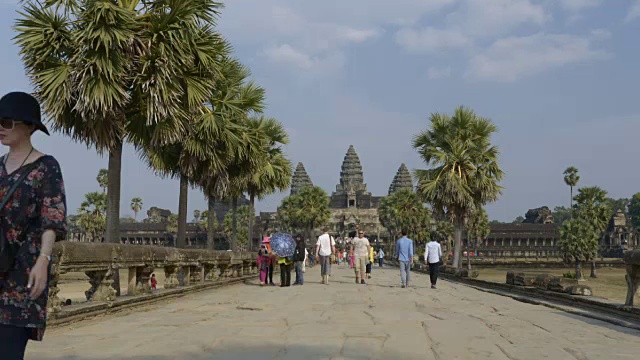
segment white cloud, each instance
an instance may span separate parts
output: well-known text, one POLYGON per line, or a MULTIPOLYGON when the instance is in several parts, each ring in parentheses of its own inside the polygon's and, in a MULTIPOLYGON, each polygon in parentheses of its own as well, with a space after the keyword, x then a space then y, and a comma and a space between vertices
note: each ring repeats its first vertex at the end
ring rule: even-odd
POLYGON ((293 66, 302 69, 308 69, 313 66, 313 62, 310 56, 294 48, 288 44, 281 44, 283 45, 268 48, 263 51, 264 56, 273 62, 293 66))
POLYGON ((567 11, 572 12, 578 12, 585 9, 598 7, 602 4, 603 0, 561 0, 560 3, 561 7, 567 11))
POLYGON ((629 9, 625 18, 625 22, 629 22, 634 20, 638 18, 640 18, 640 0, 636 0, 630 5, 629 9))
POLYGON ((446 17, 449 27, 453 28, 462 29, 466 35, 478 38, 484 38, 508 33, 521 26, 526 25, 542 26, 550 17, 546 12, 543 6, 528 0, 466 0, 460 8, 446 17))
POLYGON ((611 38, 612 35, 611 32, 605 29, 595 29, 591 31, 591 35, 592 35, 594 39, 599 40, 603 40, 611 38))
POLYGON ((441 68, 435 67, 429 67, 427 71, 427 75, 429 79, 436 79, 447 78, 451 76, 452 71, 450 66, 445 67, 441 68))
POLYGON ((396 34, 396 42, 407 50, 412 52, 431 51, 460 48, 470 44, 469 38, 462 33, 451 30, 442 30, 429 27, 420 30, 408 29, 401 29, 396 34))
POLYGON ((509 37, 498 40, 487 49, 471 59, 467 75, 476 79, 507 82, 513 81, 542 72, 548 69, 560 67, 570 64, 605 58, 609 55, 602 51, 593 49, 590 38, 568 35, 564 35, 537 33, 538 34, 522 37, 509 37))
POLYGON ((329 53, 313 56, 298 49, 288 44, 281 44, 281 45, 269 47, 263 50, 260 54, 272 63, 283 66, 299 70, 303 70, 308 74, 312 75, 314 74, 332 72, 342 67, 345 61, 344 57, 340 52, 329 53))
POLYGON ((376 37, 379 35, 379 31, 374 29, 356 29, 348 27, 343 28, 338 30, 339 38, 352 42, 357 43, 361 43, 376 37))

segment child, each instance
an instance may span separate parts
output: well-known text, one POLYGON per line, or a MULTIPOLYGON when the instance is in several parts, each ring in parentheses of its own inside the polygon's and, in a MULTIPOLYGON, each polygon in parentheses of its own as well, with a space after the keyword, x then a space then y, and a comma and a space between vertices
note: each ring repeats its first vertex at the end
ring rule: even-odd
POLYGON ((288 258, 286 257, 282 257, 278 259, 278 263, 280 266, 280 272, 281 282, 280 287, 289 287, 291 284, 291 271, 293 262, 288 258))
POLYGON ((154 273, 151 276, 151 288, 152 290, 156 290, 157 286, 157 280, 154 273))
POLYGON ((267 276, 269 268, 270 261, 268 252, 265 244, 262 244, 258 254, 257 261, 257 267, 260 272, 260 286, 264 286, 267 280, 267 276))

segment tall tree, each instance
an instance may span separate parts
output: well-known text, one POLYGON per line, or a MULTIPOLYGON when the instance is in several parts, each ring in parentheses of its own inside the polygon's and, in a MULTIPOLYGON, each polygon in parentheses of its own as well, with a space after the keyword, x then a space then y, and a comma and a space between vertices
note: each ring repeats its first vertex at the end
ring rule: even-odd
POLYGON ((413 238, 417 241, 422 241, 428 237, 432 224, 431 210, 426 207, 418 195, 411 190, 401 189, 382 199, 379 209, 379 220, 384 227, 391 231, 394 238, 398 238, 403 229, 407 231, 409 236, 413 238))
POLYGON ((281 208, 287 209, 281 211, 282 215, 280 218, 289 222, 288 226, 291 228, 304 230, 307 238, 311 240, 313 237, 313 230, 318 227, 326 224, 332 214, 329 208, 330 198, 324 190, 317 186, 306 187, 296 195, 289 196, 283 199, 281 208))
POLYGON ((498 164, 498 148, 491 144, 491 135, 498 130, 490 120, 478 116, 469 108, 457 107, 452 115, 435 113, 430 116, 430 127, 413 138, 413 145, 429 169, 414 171, 418 180, 417 191, 424 201, 431 204, 436 216, 445 216, 455 225, 454 264, 459 268, 460 262, 462 235, 467 220, 472 210, 497 199, 501 193, 502 187, 497 184, 504 175, 498 164))
POLYGON ((90 235, 92 242, 100 242, 105 230, 106 194, 98 192, 92 192, 85 194, 85 199, 78 210, 77 224, 82 231, 90 235))
MULTIPOLYGON (((236 229, 237 241, 236 247, 238 250, 236 251, 246 251, 248 246, 248 232, 246 227, 241 227, 236 229)), ((225 216, 223 222, 223 227, 222 227, 224 234, 227 239, 230 239, 233 234, 233 214, 230 210, 225 216)), ((238 207, 236 215, 237 220, 241 223, 246 224, 251 217, 255 216, 255 214, 251 213, 249 206, 246 205, 238 207)))
POLYGON ((592 253, 586 255, 586 260, 591 260, 591 278, 597 277, 596 272, 596 266, 595 262, 601 239, 611 216, 611 209, 607 197, 607 192, 599 187, 595 186, 593 187, 585 187, 578 189, 578 193, 575 197, 576 205, 576 213, 591 226, 590 232, 598 245, 594 248, 592 253))
POLYGON ((611 216, 615 215, 620 209, 624 214, 628 213, 628 206, 630 202, 630 199, 624 198, 615 199, 611 198, 607 198, 607 203, 608 203, 611 210, 611 216))
MULTIPOLYGON (((275 119, 263 117, 253 117, 248 120, 247 125, 259 134, 262 138, 264 142, 263 149, 259 155, 259 160, 254 169, 247 174, 246 189, 249 195, 250 206, 249 213, 255 213, 255 198, 262 199, 266 196, 277 191, 284 191, 289 188, 292 175, 292 164, 284 155, 281 146, 288 144, 289 138, 283 125, 275 119)), ((249 217, 248 224, 249 250, 252 250, 253 234, 253 223, 254 217, 249 217)))
POLYGON ((489 236, 490 232, 488 214, 484 208, 478 208, 473 210, 468 222, 467 240, 468 244, 467 249, 467 268, 471 270, 470 253, 469 249, 473 248, 475 253, 477 251, 477 247, 489 236))
POLYGON ((102 188, 103 193, 107 193, 106 192, 108 185, 108 170, 106 169, 100 169, 96 179, 99 184, 100 188, 102 188))
POLYGON ((134 219, 137 220, 137 214, 141 211, 143 206, 143 202, 141 198, 139 197, 134 197, 131 201, 130 207, 131 209, 134 213, 134 219))
MULTIPOLYGON (((22 61, 46 112, 53 120, 53 128, 104 153, 109 153, 106 242, 119 242, 121 163, 123 143, 132 135, 140 135, 148 125, 168 120, 177 124, 185 118, 184 101, 195 107, 205 100, 201 97, 216 83, 213 77, 203 80, 193 76, 193 69, 215 69, 215 60, 220 51, 220 39, 212 28, 221 4, 211 0, 151 0, 147 1, 133 0, 112 1, 104 0, 31 0, 26 2, 15 27, 22 61), (205 91, 185 91, 186 85, 205 91)), ((177 126, 171 126, 153 136, 157 144, 172 140, 177 126)))
POLYGON ((584 217, 580 213, 576 213, 573 218, 564 222, 560 228, 560 238, 558 242, 559 249, 575 260, 575 275, 577 280, 584 280, 584 276, 582 270, 582 262, 591 258, 592 254, 596 252, 599 246, 599 234, 592 224, 584 217))
POLYGON ((570 219, 571 217, 571 209, 563 206, 556 206, 553 211, 553 216, 555 223, 560 224, 564 223, 565 221, 570 219))
POLYGON ((628 212, 630 216, 631 220, 631 224, 636 228, 636 230, 640 232, 640 193, 635 193, 632 197, 629 202, 628 208, 628 212))
POLYGON ((578 169, 573 166, 569 166, 564 172, 564 183, 570 187, 570 209, 573 209, 573 188, 576 187, 580 179, 580 177, 578 174, 578 169))

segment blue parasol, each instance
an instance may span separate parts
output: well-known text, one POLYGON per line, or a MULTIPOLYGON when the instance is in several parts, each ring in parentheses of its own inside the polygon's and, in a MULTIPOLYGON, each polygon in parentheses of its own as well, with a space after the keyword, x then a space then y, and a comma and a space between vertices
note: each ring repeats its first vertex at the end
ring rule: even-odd
POLYGON ((274 233, 270 238, 271 250, 280 257, 288 257, 293 255, 296 247, 296 243, 291 234, 283 233, 274 233))

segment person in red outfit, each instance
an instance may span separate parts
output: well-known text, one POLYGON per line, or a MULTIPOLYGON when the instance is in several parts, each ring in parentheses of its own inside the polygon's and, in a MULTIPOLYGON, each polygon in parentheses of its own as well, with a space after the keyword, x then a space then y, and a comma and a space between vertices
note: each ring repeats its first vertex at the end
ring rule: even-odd
POLYGON ((154 273, 153 275, 152 273, 151 278, 151 288, 154 290, 158 289, 157 288, 157 280, 154 273))

